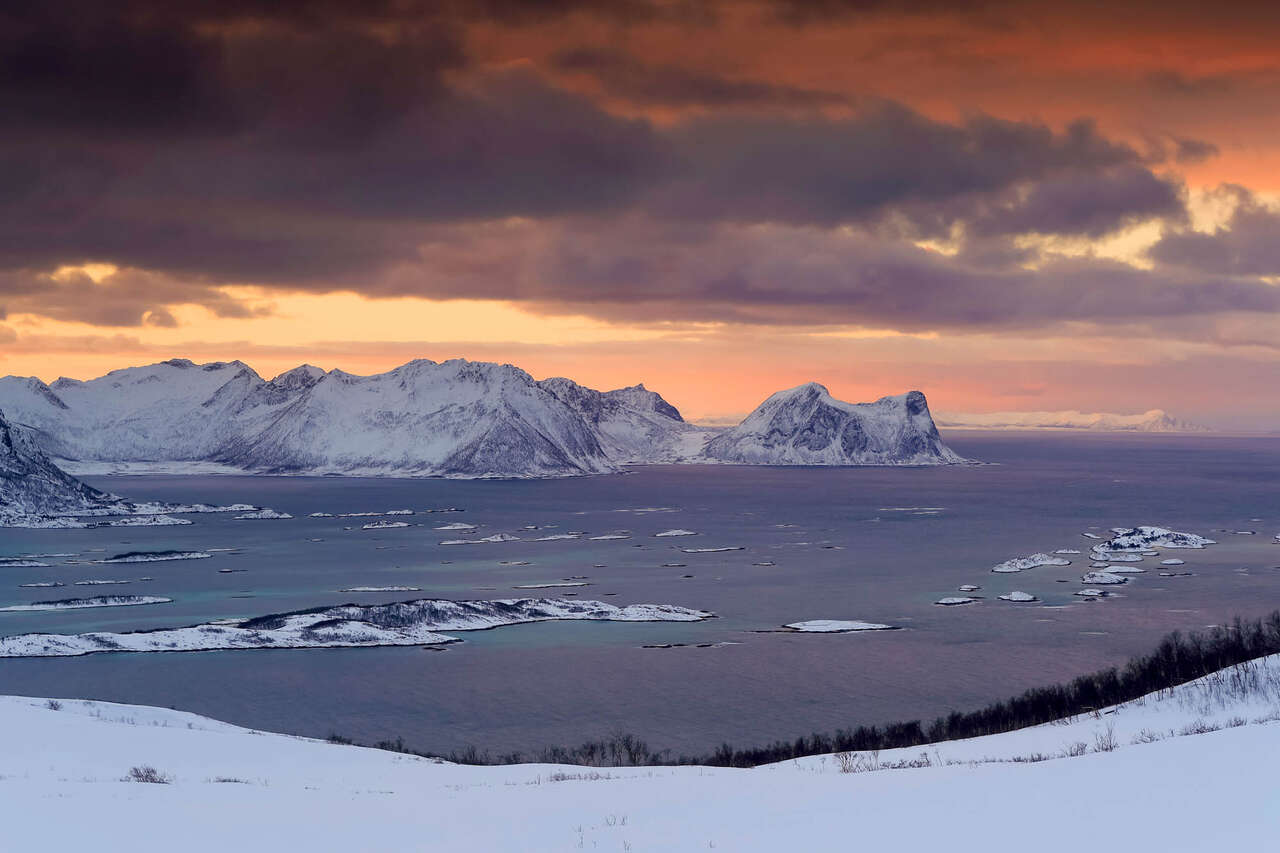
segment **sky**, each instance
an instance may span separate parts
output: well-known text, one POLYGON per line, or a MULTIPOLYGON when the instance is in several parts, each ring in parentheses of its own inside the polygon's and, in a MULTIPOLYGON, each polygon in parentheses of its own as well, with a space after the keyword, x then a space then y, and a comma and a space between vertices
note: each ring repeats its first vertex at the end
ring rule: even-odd
POLYGON ((0 9, 0 374, 84 377, 171 357, 245 361, 268 377, 304 362, 370 374, 418 357, 497 360, 604 389, 645 382, 695 419, 740 416, 773 391, 817 379, 848 401, 920 388, 937 412, 1064 410, 1139 412, 1154 408, 1224 429, 1275 429, 1280 412, 1280 162, 1280 3, 943 0, 364 0, 190 0, 51 0, 0 9))

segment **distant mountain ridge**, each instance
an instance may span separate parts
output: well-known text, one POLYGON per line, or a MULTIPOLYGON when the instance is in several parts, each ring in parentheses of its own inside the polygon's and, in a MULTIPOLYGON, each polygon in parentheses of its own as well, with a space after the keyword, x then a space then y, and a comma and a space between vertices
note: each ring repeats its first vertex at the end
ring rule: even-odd
POLYGON ((1072 410, 1056 412, 1002 412, 975 414, 944 414, 938 416, 938 423, 944 426, 995 429, 1046 429, 1147 432, 1209 432, 1206 427, 1175 418, 1161 409, 1153 409, 1143 413, 1129 415, 1110 413, 1085 413, 1072 410))
POLYGON ((687 423, 676 408, 642 384, 601 393, 561 376, 537 381, 516 366, 483 362, 414 360, 382 374, 363 376, 303 365, 266 381, 242 361, 198 364, 182 358, 121 370, 87 381, 60 379, 48 385, 35 378, 0 378, 0 405, 48 453, 79 471, 105 465, 151 464, 150 470, 214 463, 256 473, 471 477, 557 477, 613 472, 628 464, 711 461, 777 465, 944 464, 962 461, 943 444, 920 391, 857 405, 837 401, 816 383, 774 395, 738 426, 722 433, 687 423))

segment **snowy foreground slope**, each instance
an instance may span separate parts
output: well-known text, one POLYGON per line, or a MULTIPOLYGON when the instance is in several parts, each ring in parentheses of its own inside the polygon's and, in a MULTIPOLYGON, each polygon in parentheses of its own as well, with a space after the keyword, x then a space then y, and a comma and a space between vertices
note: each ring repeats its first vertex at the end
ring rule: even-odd
POLYGON ((1280 752, 1280 655, 1092 715, 1011 733, 870 756, 818 757, 748 770, 701 767, 593 768, 545 765, 462 767, 393 753, 246 730, 190 714, 153 708, 64 700, 55 711, 42 699, 0 696, 0 817, 6 849, 117 851, 333 850, 548 851, 583 849, 626 851, 767 851, 820 849, 1035 851, 1181 851, 1273 849, 1280 825, 1272 759, 1280 752), (149 766, 169 779, 168 785, 123 781, 132 768, 149 766), (921 765, 875 770, 905 760, 921 765))
POLYGON ((199 473, 229 469, 264 473, 471 477, 557 477, 612 472, 626 464, 711 461, 765 464, 939 464, 962 461, 943 445, 919 391, 858 406, 834 400, 818 384, 779 393, 726 435, 686 423, 674 407, 642 385, 602 393, 560 377, 538 381, 515 366, 455 359, 440 363, 418 359, 379 375, 361 376, 304 365, 267 381, 240 361, 201 364, 175 359, 151 365, 117 370, 90 381, 60 379, 48 386, 35 378, 0 377, 0 407, 72 473, 199 473))

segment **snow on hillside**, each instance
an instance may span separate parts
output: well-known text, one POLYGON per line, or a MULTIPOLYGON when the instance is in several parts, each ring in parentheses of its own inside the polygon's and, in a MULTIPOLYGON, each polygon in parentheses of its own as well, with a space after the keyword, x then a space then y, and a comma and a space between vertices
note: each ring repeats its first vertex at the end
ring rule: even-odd
POLYGON ((999 412, 976 414, 940 414, 936 420, 940 425, 963 428, 1002 429, 1058 429, 1108 431, 1165 432, 1207 432, 1206 427, 1175 418, 1159 408, 1138 414, 1086 413, 1072 410, 1053 412, 1034 411, 1028 412, 999 412))
POLYGON ((944 444, 932 420, 924 393, 913 391, 902 395, 886 397, 872 403, 852 404, 834 399, 823 385, 810 383, 773 394, 738 425, 710 439, 703 452, 708 459, 737 463, 779 465, 926 465, 965 462, 944 444))
POLYGON ((610 458, 618 462, 637 462, 674 461, 691 435, 705 435, 705 431, 684 421, 678 410, 665 401, 660 395, 645 388, 642 384, 606 392, 594 391, 562 376, 541 380, 538 384, 573 409, 594 428, 610 458))
POLYGON ((196 364, 186 359, 175 359, 155 364, 117 370, 89 382, 62 378, 47 386, 37 380, 9 377, 0 380, 0 408, 8 411, 12 419, 37 431, 44 449, 58 458, 121 461, 153 461, 160 454, 167 461, 216 459, 228 443, 244 431, 264 422, 289 398, 271 394, 265 381, 241 361, 196 364))
POLYGON ((364 377, 333 371, 316 381, 269 427, 231 450, 230 457, 250 470, 285 472, 511 477, 580 475, 614 470, 594 434, 570 408, 540 387, 527 373, 512 366, 455 360, 439 363, 419 359, 383 374, 364 377))
POLYGON ((1242 674, 1239 668, 1094 715, 1001 735, 881 754, 815 757, 751 770, 702 767, 459 766, 418 757, 244 729, 181 711, 89 701, 0 697, 0 804, 6 845, 18 850, 187 851, 366 850, 553 851, 583 849, 626 851, 764 851, 822 849, 846 845, 866 849, 1022 851, 1147 850, 1164 852, 1270 849, 1280 829, 1280 813, 1268 758, 1280 751, 1275 657, 1242 674), (124 780, 151 767, 162 785, 124 780))

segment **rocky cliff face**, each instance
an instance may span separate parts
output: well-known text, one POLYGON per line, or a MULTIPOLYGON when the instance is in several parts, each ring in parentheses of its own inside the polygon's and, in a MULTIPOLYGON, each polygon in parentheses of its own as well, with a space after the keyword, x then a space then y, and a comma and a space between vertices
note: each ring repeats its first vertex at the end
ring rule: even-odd
POLYGON ((100 508, 118 500, 83 483, 60 470, 37 446, 29 435, 9 423, 0 412, 0 526, 8 519, 23 516, 44 516, 100 508))

